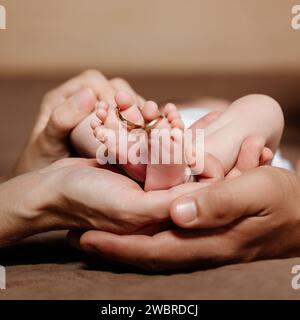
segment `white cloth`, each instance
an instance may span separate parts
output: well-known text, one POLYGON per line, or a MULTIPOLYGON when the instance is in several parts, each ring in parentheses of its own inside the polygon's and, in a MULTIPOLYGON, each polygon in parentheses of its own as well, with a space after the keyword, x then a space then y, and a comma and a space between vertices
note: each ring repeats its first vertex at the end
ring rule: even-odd
MULTIPOLYGON (((189 128, 195 121, 201 118, 213 110, 206 108, 202 108, 192 107, 190 108, 186 108, 182 109, 179 111, 185 126, 185 128, 189 128)), ((275 154, 272 162, 272 166, 283 168, 293 171, 294 171, 293 165, 286 159, 282 157, 280 150, 277 150, 275 154)))

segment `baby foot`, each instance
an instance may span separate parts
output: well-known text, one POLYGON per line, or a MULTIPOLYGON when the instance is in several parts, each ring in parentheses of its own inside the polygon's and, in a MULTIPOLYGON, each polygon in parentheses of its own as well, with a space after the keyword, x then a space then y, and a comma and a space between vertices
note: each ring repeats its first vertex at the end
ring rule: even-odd
MULTIPOLYGON (((183 127, 183 123, 175 105, 171 104, 167 104, 163 111, 165 117, 160 120, 153 130, 148 135, 146 131, 142 129, 129 131, 127 127, 119 117, 114 108, 110 108, 105 102, 101 101, 96 112, 97 118, 91 122, 91 126, 97 139, 102 145, 99 149, 103 150, 102 146, 114 156, 117 164, 121 165, 128 175, 137 180, 145 183, 145 191, 166 189, 184 182, 186 180, 185 171, 187 166, 184 162, 183 152, 179 161, 174 160, 176 150, 182 151, 183 127), (140 152, 148 155, 145 163, 134 163, 130 150, 137 141, 132 142, 132 134, 136 138, 142 140, 140 152), (122 137, 127 137, 125 143, 120 143, 122 137), (110 136, 115 136, 115 139, 109 139, 110 136), (165 157, 170 161, 164 162, 165 157)), ((119 92, 116 96, 115 101, 121 113, 122 118, 127 120, 136 125, 143 127, 159 117, 160 113, 157 104, 151 101, 147 101, 141 110, 133 104, 129 95, 124 92, 119 92)), ((97 152, 99 159, 101 161, 101 156, 97 152)))
MULTIPOLYGON (((145 191, 154 190, 168 189, 174 186, 185 182, 186 178, 185 172, 187 167, 183 153, 183 132, 184 126, 176 107, 174 104, 168 103, 163 110, 164 117, 150 133, 149 135, 150 155, 149 163, 147 166, 145 183, 144 187, 145 191), (181 154, 175 154, 178 149, 181 154)), ((143 108, 142 113, 147 122, 150 122, 157 117, 157 112, 147 113, 149 110, 143 108)), ((156 109, 153 105, 153 110, 157 110, 156 109)))
MULTIPOLYGON (((110 107, 107 103, 101 100, 98 104, 96 113, 97 119, 91 120, 91 126, 97 140, 101 143, 97 153, 97 160, 101 163, 107 161, 111 163, 120 164, 129 176, 139 181, 145 181, 146 166, 145 164, 137 163, 132 164, 128 151, 131 147, 138 139, 145 140, 143 145, 147 146, 147 135, 141 130, 130 132, 128 131, 126 126, 119 118, 114 107, 110 107), (105 156, 110 155, 108 158, 105 156)), ((144 119, 139 109, 133 102, 130 96, 125 92, 118 92, 115 98, 116 105, 118 107, 123 118, 133 123, 138 126, 144 126, 144 119)))
POLYGON ((108 106, 105 102, 101 101, 96 112, 97 118, 91 122, 91 126, 94 131, 94 135, 101 144, 97 153, 97 159, 102 164, 106 163, 109 159, 104 154, 110 153, 113 163, 121 165, 124 170, 129 176, 138 181, 144 182, 146 178, 146 165, 148 162, 148 136, 146 131, 142 129, 146 123, 150 122, 155 119, 160 115, 157 104, 151 101, 147 101, 141 110, 133 104, 131 97, 125 92, 119 92, 115 98, 116 105, 120 111, 120 115, 116 113, 116 109, 108 106), (128 130, 128 124, 124 123, 124 119, 130 121, 130 125, 137 127, 141 127, 140 129, 128 130))

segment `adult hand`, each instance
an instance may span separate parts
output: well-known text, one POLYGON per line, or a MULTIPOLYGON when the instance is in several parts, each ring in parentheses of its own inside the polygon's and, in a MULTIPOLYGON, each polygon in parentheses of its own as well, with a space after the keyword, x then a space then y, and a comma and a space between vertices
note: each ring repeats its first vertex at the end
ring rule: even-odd
POLYGON ((44 231, 64 229, 99 229, 117 233, 150 232, 153 225, 157 229, 160 223, 168 219, 168 208, 177 197, 199 188, 199 184, 189 184, 174 188, 168 191, 144 192, 139 185, 130 179, 118 173, 105 169, 101 169, 95 160, 70 158, 61 160, 45 168, 19 176, 0 185, 0 247, 8 245, 24 237, 44 231))
POLYGON ((182 227, 196 230, 175 229, 161 232, 153 236, 141 235, 118 235, 106 232, 96 231, 89 231, 83 234, 76 242, 73 237, 73 243, 85 250, 102 257, 152 270, 175 269, 194 266, 215 265, 271 258, 278 258, 294 256, 300 253, 300 186, 298 176, 286 170, 270 167, 259 167, 243 174, 235 179, 223 181, 180 198, 173 202, 170 210, 173 221, 182 227))
POLYGON ((12 176, 25 173, 34 170, 42 168, 58 160, 69 157, 71 152, 69 141, 69 136, 72 130, 94 110, 97 99, 102 99, 113 104, 115 92, 121 90, 126 90, 132 94, 134 100, 140 103, 144 100, 136 94, 125 80, 118 78, 113 79, 109 81, 99 72, 95 70, 88 70, 46 94, 43 100, 38 117, 25 150, 18 161, 12 176))

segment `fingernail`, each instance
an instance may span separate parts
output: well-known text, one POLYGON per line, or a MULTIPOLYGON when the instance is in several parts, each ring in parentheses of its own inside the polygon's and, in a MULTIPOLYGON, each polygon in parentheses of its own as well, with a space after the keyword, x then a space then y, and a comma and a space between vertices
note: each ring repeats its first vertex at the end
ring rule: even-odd
POLYGON ((197 215, 197 207, 195 202, 194 199, 189 198, 182 200, 176 204, 175 209, 175 213, 177 217, 178 220, 183 223, 189 223, 196 219, 197 215))
POLYGON ((74 102, 75 102, 74 104, 75 108, 77 108, 80 112, 83 108, 84 109, 89 105, 90 105, 92 97, 94 95, 92 90, 88 88, 86 88, 81 90, 73 96, 74 102))

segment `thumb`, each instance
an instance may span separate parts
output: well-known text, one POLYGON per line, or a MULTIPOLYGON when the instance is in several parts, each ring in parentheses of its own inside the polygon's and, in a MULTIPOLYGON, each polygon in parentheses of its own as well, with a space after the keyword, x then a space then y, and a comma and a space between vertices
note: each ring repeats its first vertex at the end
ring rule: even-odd
POLYGON ((175 200, 172 205, 170 211, 171 217, 175 224, 184 228, 215 228, 224 226, 229 224, 240 218, 260 213, 271 203, 276 199, 278 191, 277 185, 274 181, 274 175, 272 169, 261 167, 248 172, 233 180, 226 180, 219 183, 192 193, 187 196, 181 197, 175 200))
POLYGON ((64 141, 66 137, 72 129, 78 125, 85 117, 89 115, 91 111, 95 108, 96 101, 96 97, 92 90, 88 88, 84 88, 79 91, 75 94, 63 102, 60 106, 55 109, 51 115, 47 125, 45 129, 42 134, 43 140, 48 140, 48 142, 52 142, 56 143, 63 140, 64 141))

